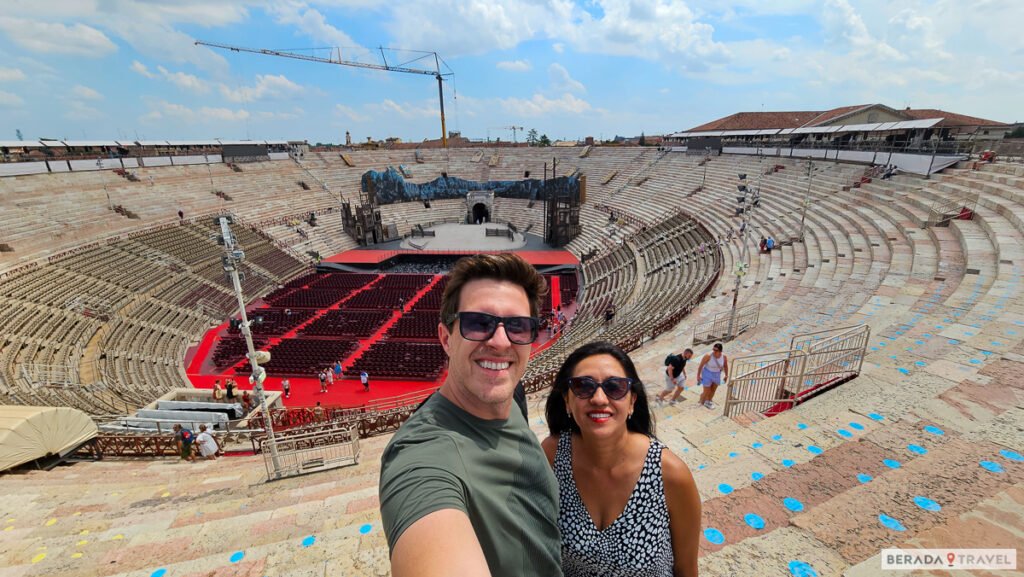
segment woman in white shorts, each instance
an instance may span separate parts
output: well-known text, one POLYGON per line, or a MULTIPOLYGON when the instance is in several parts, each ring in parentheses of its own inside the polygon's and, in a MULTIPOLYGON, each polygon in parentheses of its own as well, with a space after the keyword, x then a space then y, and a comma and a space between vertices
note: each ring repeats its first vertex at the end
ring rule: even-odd
POLYGON ((728 377, 728 360, 723 351, 722 343, 715 343, 713 347, 713 351, 703 357, 698 368, 698 378, 703 390, 698 403, 709 409, 715 409, 713 398, 718 387, 728 377))

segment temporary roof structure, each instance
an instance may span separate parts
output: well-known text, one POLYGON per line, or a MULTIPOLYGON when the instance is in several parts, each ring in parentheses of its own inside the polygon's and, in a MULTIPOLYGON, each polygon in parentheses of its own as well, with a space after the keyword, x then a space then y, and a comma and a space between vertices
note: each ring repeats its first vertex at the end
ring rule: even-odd
POLYGON ((80 410, 68 407, 0 406, 0 472, 49 455, 64 456, 97 435, 97 427, 90 417, 80 410))

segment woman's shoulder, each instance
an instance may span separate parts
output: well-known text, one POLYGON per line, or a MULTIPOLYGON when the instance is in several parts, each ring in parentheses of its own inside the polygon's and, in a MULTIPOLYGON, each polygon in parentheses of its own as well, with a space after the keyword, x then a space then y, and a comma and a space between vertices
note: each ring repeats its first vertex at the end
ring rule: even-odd
POLYGON ((679 486, 696 485, 690 470, 686 463, 676 455, 669 449, 663 445, 661 456, 662 474, 667 486, 679 486))
POLYGON ((553 465, 556 456, 560 435, 550 435, 541 442, 541 446, 548 460, 549 464, 553 465))

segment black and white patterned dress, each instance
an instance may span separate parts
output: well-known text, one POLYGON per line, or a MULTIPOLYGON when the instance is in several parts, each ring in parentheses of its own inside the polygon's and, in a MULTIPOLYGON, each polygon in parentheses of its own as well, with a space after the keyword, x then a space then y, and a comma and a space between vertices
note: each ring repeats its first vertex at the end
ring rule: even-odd
POLYGON ((559 485, 559 526, 562 537, 562 564, 565 577, 671 577, 674 561, 667 504, 665 496, 661 462, 663 444, 652 438, 640 476, 622 513, 604 530, 597 529, 577 490, 572 470, 572 434, 566 432, 559 437, 553 470, 559 485))

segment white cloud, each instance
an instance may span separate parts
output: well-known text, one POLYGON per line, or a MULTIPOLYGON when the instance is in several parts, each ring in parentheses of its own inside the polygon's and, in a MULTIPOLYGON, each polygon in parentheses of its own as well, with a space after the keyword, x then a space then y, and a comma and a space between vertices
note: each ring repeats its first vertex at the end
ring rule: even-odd
POLYGON ((18 95, 1 90, 0 91, 0 107, 6 107, 10 108, 19 107, 25 103, 18 95))
POLYGON ((277 23, 294 26, 301 34, 330 47, 341 47, 346 49, 343 58, 351 60, 356 60, 367 57, 370 53, 367 49, 363 48, 344 31, 328 23, 326 17, 317 10, 295 2, 273 3, 267 7, 268 12, 275 16, 277 23))
POLYGON ((296 120, 305 115, 305 111, 301 107, 296 107, 289 111, 260 111, 256 113, 256 117, 263 120, 296 120))
POLYGON ((149 112, 139 119, 143 122, 152 123, 166 119, 170 121, 179 121, 189 124, 206 123, 214 121, 227 122, 237 122, 246 120, 251 116, 249 112, 243 109, 233 110, 226 108, 202 107, 196 111, 184 105, 160 100, 151 103, 149 112))
POLYGON ((340 103, 335 105, 334 111, 336 116, 347 119, 353 122, 364 122, 370 120, 369 117, 356 111, 356 110, 346 105, 340 103))
POLYGON ((580 114, 596 110, 589 103, 570 94, 566 93, 557 98, 552 99, 538 93, 529 99, 513 98, 499 99, 500 104, 506 113, 522 117, 535 117, 553 114, 580 114))
POLYGON ((249 102, 259 100, 283 100, 300 97, 307 90, 288 79, 283 75, 257 75, 255 86, 242 86, 236 89, 231 88, 224 84, 220 84, 219 89, 223 97, 233 102, 249 102))
POLYGON ((149 71, 145 65, 138 61, 134 59, 130 68, 135 72, 143 76, 152 79, 156 79, 157 75, 149 71))
POLYGON ((527 60, 515 60, 513 61, 500 61, 495 65, 499 69, 512 72, 526 72, 532 69, 531 63, 527 60))
POLYGON ((79 121, 94 120, 103 116, 102 112, 79 101, 72 100, 67 103, 64 112, 64 117, 70 120, 79 121))
POLYGON ((882 59, 903 60, 905 56, 887 43, 871 34, 862 18, 850 4, 847 0, 827 0, 822 11, 822 19, 827 40, 840 47, 849 47, 853 53, 882 59))
POLYGON ((564 44, 560 43, 553 43, 552 48, 556 53, 560 54, 564 53, 564 44))
POLYGON ((75 85, 72 90, 72 94, 78 98, 90 100, 101 100, 105 97, 95 90, 91 88, 81 85, 75 85))
POLYGON ((586 92, 585 86, 580 82, 572 78, 567 69, 563 66, 557 63, 552 63, 548 69, 549 78, 552 86, 556 91, 577 92, 586 92))
POLYGON ((22 70, 15 68, 0 68, 0 82, 12 82, 24 80, 26 77, 22 70))
POLYGON ((377 116, 391 116, 396 115, 404 119, 427 118, 440 118, 439 109, 435 103, 429 103, 425 102, 417 104, 406 102, 398 103, 390 99, 386 99, 379 103, 367 105, 364 107, 373 112, 377 113, 377 116))
POLYGON ((63 54, 92 57, 101 57, 117 50, 117 46, 101 31, 81 23, 76 23, 70 26, 59 23, 43 22, 5 16, 0 16, 0 30, 14 43, 32 52, 55 54, 63 54))
POLYGON ((164 78, 182 89, 200 93, 206 93, 210 90, 206 82, 193 75, 182 72, 171 72, 162 66, 158 66, 157 69, 164 78))

